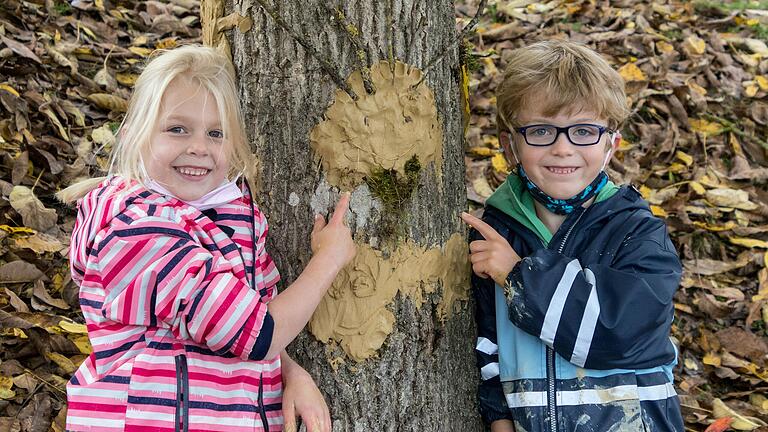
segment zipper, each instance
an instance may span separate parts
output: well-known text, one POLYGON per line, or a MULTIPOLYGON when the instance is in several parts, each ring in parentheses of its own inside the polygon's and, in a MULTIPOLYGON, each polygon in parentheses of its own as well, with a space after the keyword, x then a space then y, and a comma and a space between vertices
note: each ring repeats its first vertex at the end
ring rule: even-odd
POLYGON ((548 388, 548 405, 550 428, 550 432, 557 432, 557 428, 556 393, 555 385, 556 381, 555 360, 555 353, 553 348, 547 346, 546 348, 547 360, 546 358, 547 366, 548 388))
MULTIPOLYGON (((555 352, 552 347, 546 346, 546 354, 548 390, 548 408, 550 432, 557 432, 557 427, 558 423, 557 418, 556 383, 555 352)), ((580 220, 586 210, 583 210, 578 216, 576 220, 567 231, 558 249, 558 253, 562 254, 567 241, 573 230, 580 220)))
POLYGON ((266 411, 264 406, 263 391, 263 373, 260 375, 258 396, 259 412, 264 430, 265 432, 269 432, 269 426, 267 418, 266 411))
POLYGON ((188 412, 189 408, 189 386, 187 364, 185 355, 182 354, 175 356, 175 360, 177 381, 177 394, 175 420, 175 432, 188 432, 189 414, 188 412))

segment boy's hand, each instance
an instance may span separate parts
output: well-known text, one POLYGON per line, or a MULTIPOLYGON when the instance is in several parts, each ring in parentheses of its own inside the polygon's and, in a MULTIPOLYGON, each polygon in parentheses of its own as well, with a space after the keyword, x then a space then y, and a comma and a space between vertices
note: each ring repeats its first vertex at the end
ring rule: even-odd
POLYGON ((325 254, 335 262, 338 266, 337 271, 344 267, 356 254, 356 247, 352 239, 350 230, 346 225, 344 221, 344 217, 348 209, 350 198, 349 192, 343 194, 338 202, 332 215, 329 219, 327 225, 324 217, 320 215, 315 215, 315 221, 311 236, 311 248, 314 255, 325 254))
POLYGON ((473 271, 479 276, 483 278, 491 277, 497 284, 504 286, 506 282, 507 277, 515 265, 521 258, 510 245, 506 239, 499 234, 496 230, 486 223, 479 219, 463 211, 461 215, 462 220, 476 230, 483 236, 485 240, 477 240, 470 243, 470 260, 472 264, 473 271))

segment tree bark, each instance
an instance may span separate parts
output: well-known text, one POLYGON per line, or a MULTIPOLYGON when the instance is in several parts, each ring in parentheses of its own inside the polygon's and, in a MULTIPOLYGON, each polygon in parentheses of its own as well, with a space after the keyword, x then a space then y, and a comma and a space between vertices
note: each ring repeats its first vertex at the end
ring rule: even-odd
MULTIPOLYGON (((426 247, 442 246, 452 234, 465 232, 458 215, 466 204, 464 179, 463 136, 459 95, 459 53, 452 2, 445 0, 361 0, 354 2, 328 2, 324 0, 262 0, 284 23, 283 27, 255 0, 227 1, 224 15, 235 12, 254 21, 247 32, 232 31, 226 33, 239 79, 241 104, 258 163, 255 199, 270 221, 268 250, 278 265, 284 287, 296 278, 310 257, 309 239, 314 211, 310 204, 318 188, 325 182, 325 172, 310 144, 310 131, 321 122, 339 87, 327 69, 329 63, 342 80, 361 67, 360 52, 364 51, 368 63, 394 59, 423 69, 446 50, 447 54, 430 68, 424 82, 433 90, 443 138, 441 167, 429 166, 419 172, 418 184, 404 207, 405 236, 426 247), (348 24, 354 25, 362 45, 356 49, 350 37, 326 5, 341 11, 348 24), (318 52, 314 55, 297 41, 296 34, 318 52)), ((437 315, 442 292, 427 294, 422 305, 398 294, 388 308, 396 318, 394 327, 375 357, 359 362, 351 361, 338 346, 322 342, 306 331, 288 349, 312 375, 327 398, 333 420, 333 431, 481 431, 476 405, 477 372, 474 365, 475 328, 472 318, 473 307, 464 300, 444 322, 437 315), (341 364, 330 364, 329 358, 346 358, 341 364)), ((355 240, 363 244, 376 244, 372 240, 386 235, 379 224, 370 224, 363 230, 355 230, 355 240)))

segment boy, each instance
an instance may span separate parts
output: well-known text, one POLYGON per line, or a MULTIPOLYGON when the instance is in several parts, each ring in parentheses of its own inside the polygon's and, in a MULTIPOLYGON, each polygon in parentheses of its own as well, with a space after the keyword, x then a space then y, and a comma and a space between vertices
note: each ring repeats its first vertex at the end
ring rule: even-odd
POLYGON ((673 317, 673 295, 680 281, 681 265, 663 221, 653 216, 640 194, 630 186, 618 187, 608 180, 604 169, 621 139, 618 128, 628 115, 623 80, 597 53, 583 46, 561 40, 536 43, 513 52, 498 94, 498 131, 505 155, 517 168, 488 200, 482 221, 464 212, 462 219, 473 227, 470 249, 473 268, 472 285, 477 307, 478 338, 476 352, 482 378, 479 388, 480 413, 493 431, 684 431, 679 402, 673 386, 672 368, 676 363, 676 348, 668 337, 673 317))

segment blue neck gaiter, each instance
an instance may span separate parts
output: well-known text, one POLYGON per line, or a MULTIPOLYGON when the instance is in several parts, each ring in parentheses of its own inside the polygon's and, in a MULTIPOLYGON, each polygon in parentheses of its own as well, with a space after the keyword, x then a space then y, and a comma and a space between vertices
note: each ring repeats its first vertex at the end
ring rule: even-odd
POLYGON ((521 164, 517 164, 517 172, 523 183, 534 199, 543 205, 550 211, 559 215, 566 215, 571 213, 585 202, 597 195, 600 191, 608 182, 608 176, 604 170, 599 173, 595 179, 580 192, 571 198, 565 199, 555 199, 548 195, 529 179, 521 164))

